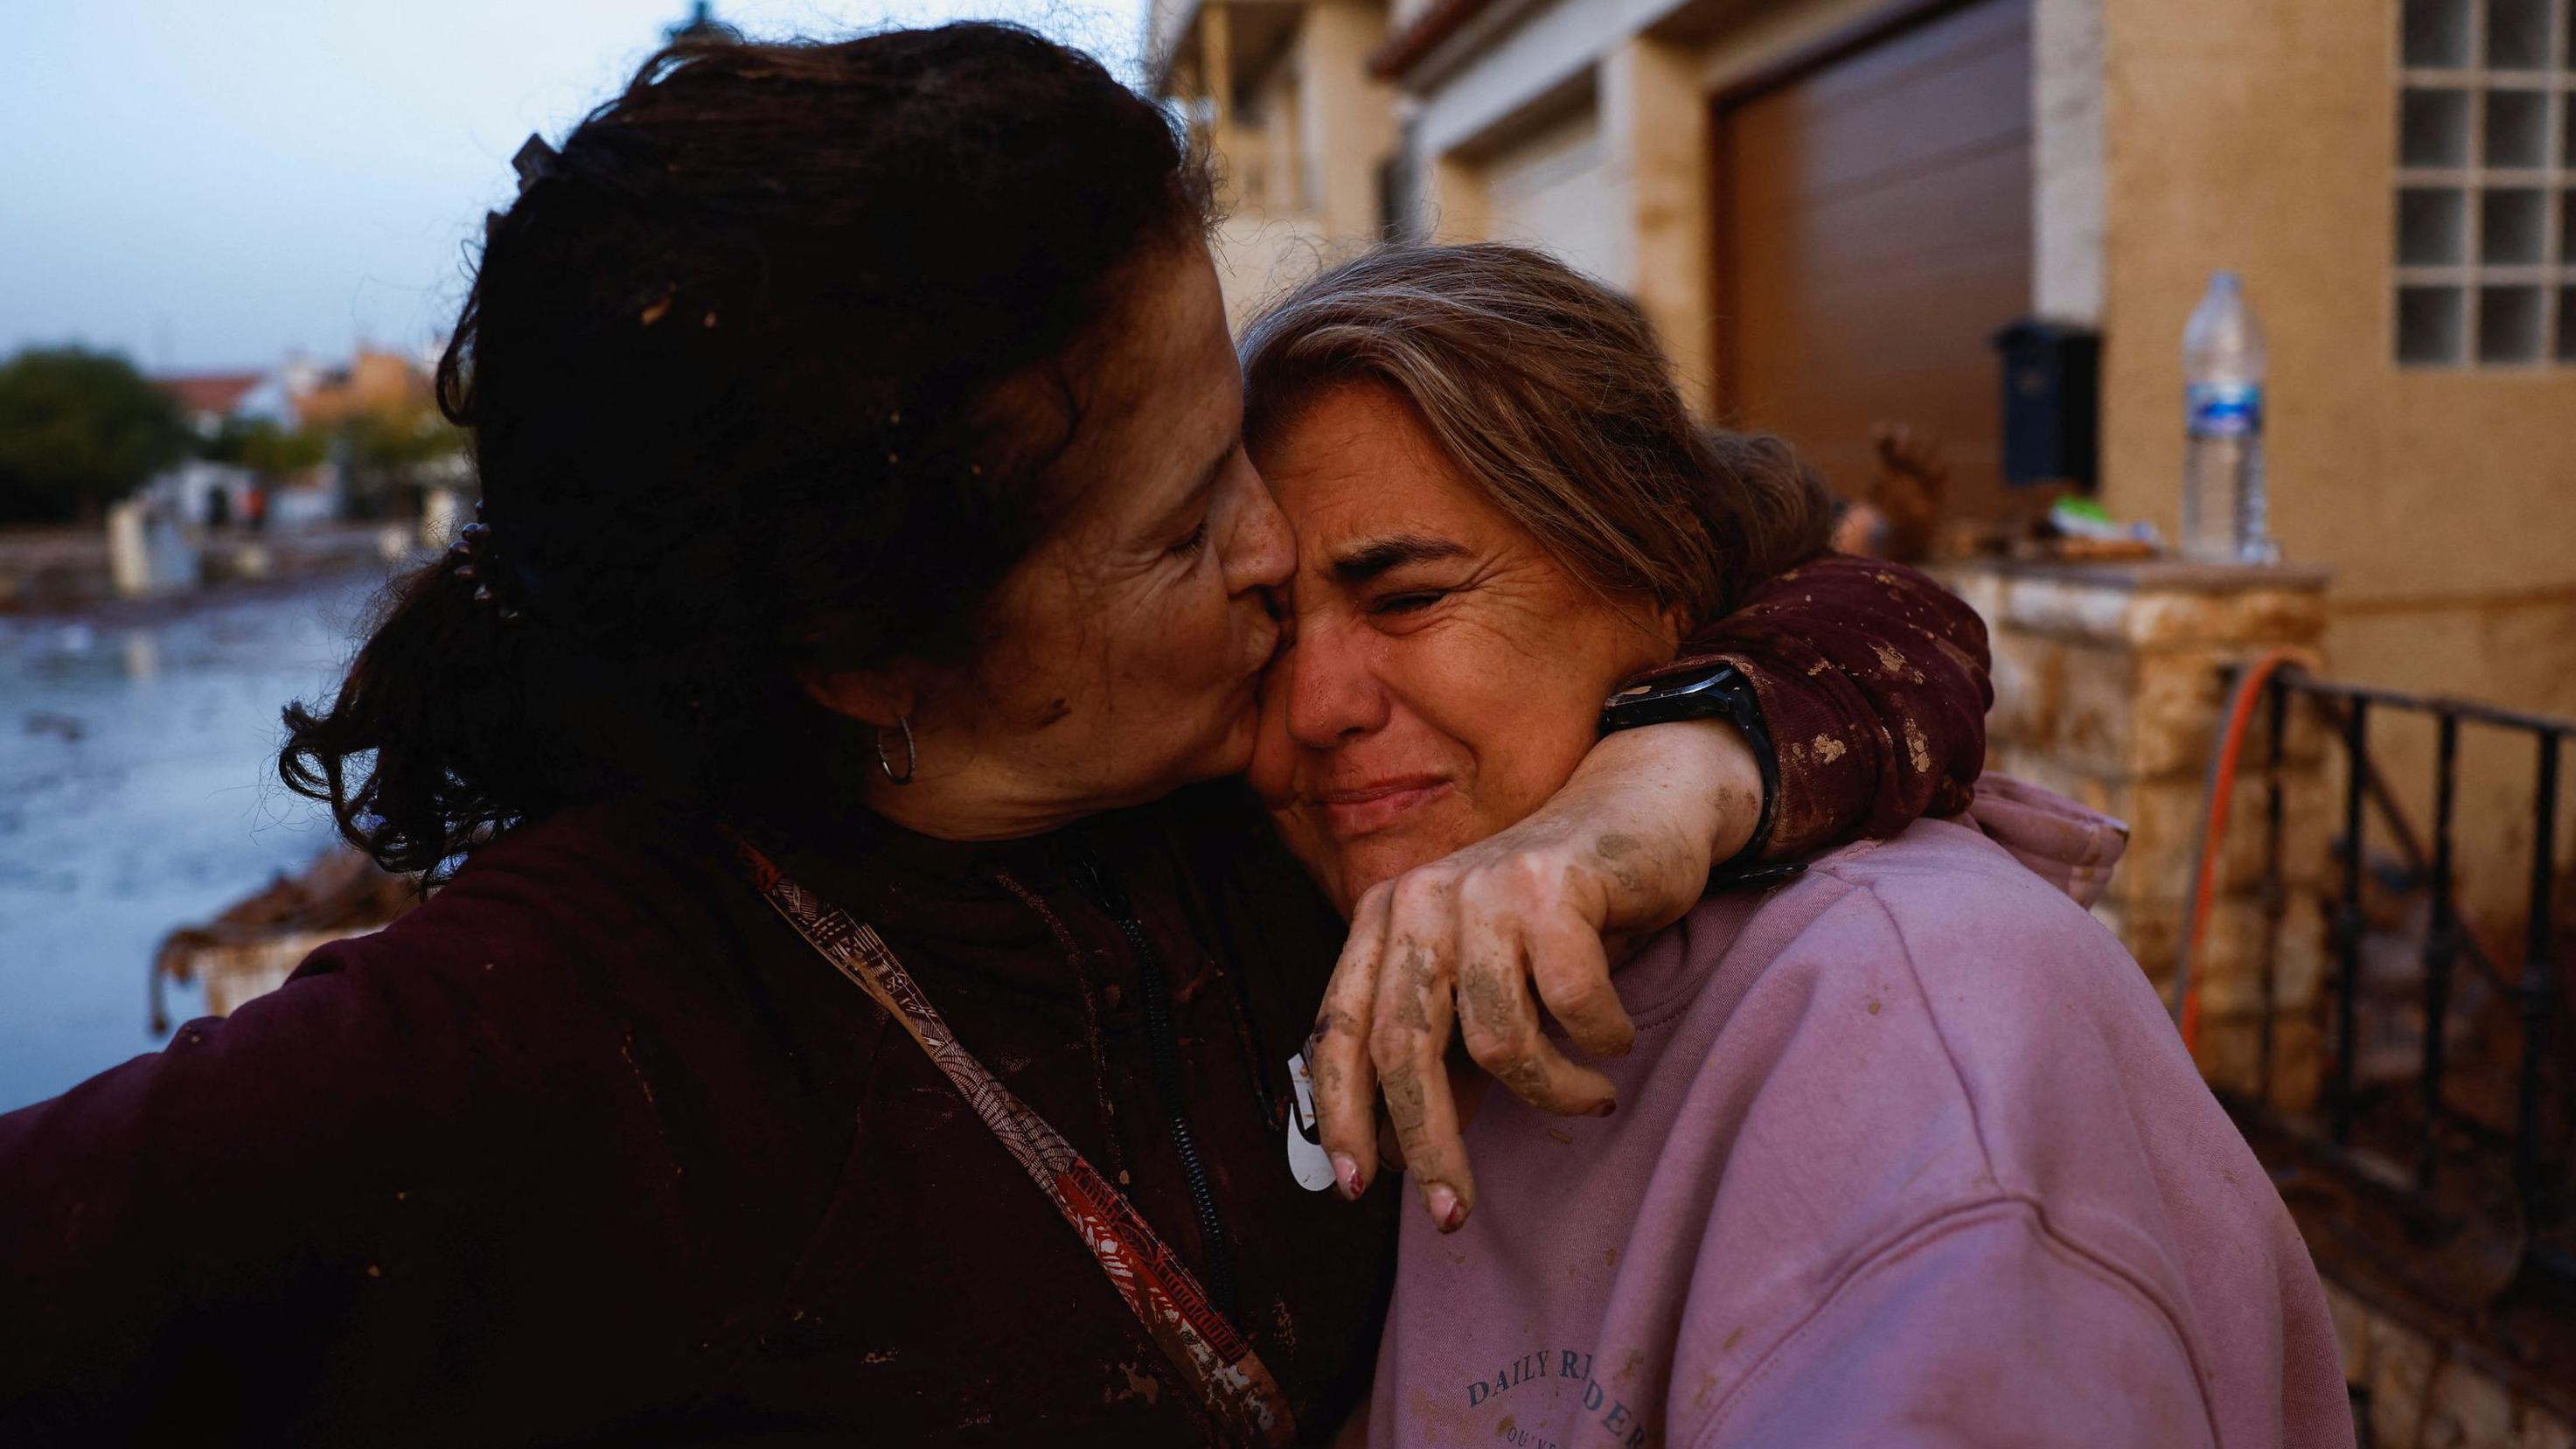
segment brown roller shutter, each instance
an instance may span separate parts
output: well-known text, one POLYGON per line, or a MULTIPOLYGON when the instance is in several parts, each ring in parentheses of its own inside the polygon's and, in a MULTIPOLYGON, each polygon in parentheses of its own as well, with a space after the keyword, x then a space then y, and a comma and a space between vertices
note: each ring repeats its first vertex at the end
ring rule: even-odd
POLYGON ((1998 368, 1987 338, 2031 307, 2031 141, 2030 0, 1985 0, 1932 17, 1761 91, 1720 99, 1718 115, 1718 342, 1720 414, 1741 426, 1786 434, 1847 496, 1863 492, 1872 473, 1871 428, 1880 422, 1908 424, 1944 445, 1956 514, 1989 515, 2000 505, 1998 368))

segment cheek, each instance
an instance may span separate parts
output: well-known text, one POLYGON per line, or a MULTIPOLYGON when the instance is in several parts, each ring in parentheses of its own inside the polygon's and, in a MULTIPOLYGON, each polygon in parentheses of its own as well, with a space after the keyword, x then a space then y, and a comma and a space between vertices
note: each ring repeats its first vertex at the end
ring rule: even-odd
POLYGON ((1226 589, 1217 559, 1204 557, 1169 593, 1157 625, 1176 670, 1189 670, 1199 675, 1239 676, 1243 667, 1240 648, 1229 648, 1239 637, 1238 602, 1226 589))
POLYGON ((1084 708, 1097 683, 1076 665, 1099 657, 1100 640, 1093 636, 1076 582, 1059 567, 1025 567, 1006 582, 995 599, 988 626, 994 641, 980 653, 974 671, 977 701, 992 712, 987 728, 1024 728, 1049 726, 1084 708))
POLYGON ((1511 741, 1481 753, 1477 792, 1473 802, 1479 839, 1519 822, 1545 804, 1565 783, 1584 758, 1595 739, 1592 710, 1586 709, 1578 716, 1558 715, 1544 723, 1534 720, 1511 741))
POLYGON ((976 678, 988 731, 1041 733, 1058 748, 1101 748, 1185 707, 1174 697, 1208 693, 1209 657, 1223 655, 1221 614, 1211 623, 1198 594, 1168 573, 1116 575, 1067 563, 1060 556, 1033 560, 1009 580, 996 600, 992 627, 998 639, 979 661, 976 678))
POLYGON ((1602 661, 1581 650, 1533 652, 1515 647, 1458 647, 1442 651, 1434 672, 1412 694, 1428 725, 1457 742, 1474 763, 1467 803, 1475 824, 1473 840, 1516 823, 1550 798, 1586 756, 1596 737, 1599 708, 1611 680, 1604 679, 1602 661))
POLYGON ((1256 728, 1252 761, 1245 779, 1264 802, 1275 807, 1284 804, 1293 791, 1298 750, 1286 727, 1286 691, 1289 681, 1284 655, 1265 672, 1259 692, 1260 712, 1256 728))
POLYGON ((1121 717, 1121 727, 1152 728, 1159 722, 1203 718, 1211 707, 1240 708, 1250 701, 1237 690, 1258 661, 1246 659, 1247 644, 1210 558, 1185 574, 1138 581, 1090 604, 1096 637, 1089 660, 1105 662, 1118 687, 1106 704, 1121 717))
POLYGON ((1235 661, 1224 645, 1230 631, 1225 595, 1208 560, 1185 572, 1154 565, 1124 576, 1062 572, 1044 598, 1034 601, 1038 615, 1022 633, 1036 646, 1021 651, 1031 667, 1068 678, 1079 692, 1123 699, 1204 688, 1209 677, 1227 673, 1235 661))

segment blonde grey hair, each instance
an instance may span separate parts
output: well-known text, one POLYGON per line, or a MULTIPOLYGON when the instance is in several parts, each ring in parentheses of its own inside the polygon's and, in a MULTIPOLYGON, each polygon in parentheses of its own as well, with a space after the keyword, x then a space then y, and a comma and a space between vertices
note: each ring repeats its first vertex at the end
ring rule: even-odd
POLYGON ((1279 436, 1320 392, 1358 382, 1387 387, 1411 405, 1447 456, 1563 565, 1599 590, 1642 593, 1700 623, 1728 612, 1749 586, 1824 549, 1834 516, 1832 497, 1781 439, 1707 429, 1689 415, 1648 321, 1631 301, 1539 251, 1490 244, 1382 247, 1303 284, 1251 325, 1242 341, 1248 396, 1246 440, 1256 449, 1279 436))

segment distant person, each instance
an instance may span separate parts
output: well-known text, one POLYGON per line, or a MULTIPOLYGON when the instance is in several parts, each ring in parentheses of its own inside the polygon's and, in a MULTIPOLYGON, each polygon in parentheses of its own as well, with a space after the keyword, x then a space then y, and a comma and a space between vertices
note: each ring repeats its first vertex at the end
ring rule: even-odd
MULTIPOLYGON (((1290 1073, 1344 932, 1242 789, 1292 536, 1240 444, 1243 392, 1208 246, 1208 186, 1165 113, 1079 54, 1010 27, 963 25, 822 44, 680 43, 551 148, 522 150, 523 191, 493 219, 439 384, 444 409, 470 431, 487 516, 447 559, 402 581, 331 702, 289 711, 283 773, 385 867, 453 876, 400 922, 316 953, 284 988, 0 1125, 0 1443, 482 1444, 593 1441, 1179 1445, 1316 1436, 1364 1393, 1396 1242, 1388 1193, 1352 1207, 1289 1179, 1290 1073)), ((1504 910, 1554 933, 1537 960, 1466 962, 1480 990, 1529 976, 1587 1030, 1622 1028, 1600 940, 1677 918, 1727 858, 1800 853, 1963 795, 1983 757, 1984 639, 1974 616, 1921 576, 1828 560, 1779 589, 1751 562, 1730 577, 1687 647, 1731 662, 1762 718, 1678 720, 1610 733, 1452 921, 1448 939, 1504 910)), ((1618 681, 1604 657, 1579 659, 1587 690, 1618 681)), ((1489 1057, 1524 1086, 1538 1058, 1489 1057)))
MULTIPOLYGON (((2139 966, 2084 909, 2120 852, 2122 827, 2031 787, 1990 778, 1967 813, 1820 855, 1793 880, 1714 893, 1646 942, 1615 979, 1636 1049, 1601 1066, 1607 1118, 1552 1118, 1473 1083, 1459 1106, 1474 1177, 1444 1165, 1450 1189, 1479 1201, 1449 1236, 1409 1216, 1365 1430, 1370 1443, 1755 1446, 2336 1446, 2354 1441, 2338 1350, 2317 1273, 2270 1179, 2202 1082, 2139 966)), ((1635 307, 1546 257, 1516 247, 1398 249, 1348 263, 1303 286, 1249 330, 1247 442, 1298 535, 1292 647, 1274 666, 1252 776, 1288 841, 1354 923, 1325 1014, 1352 1023, 1446 1015, 1409 942, 1419 869, 1508 835, 1563 786, 1595 734, 1605 685, 1668 665, 1732 559, 1805 554, 1829 525, 1824 495, 1773 442, 1695 430, 1635 307)), ((1326 1048, 1319 1073, 1386 1073, 1388 1099, 1447 1093, 1432 1060, 1326 1048)), ((1455 1002, 1471 1045, 1538 1030, 1518 984, 1455 1002)), ((1357 1152, 1371 1124, 1348 1116, 1324 1124, 1328 1147, 1357 1152)))

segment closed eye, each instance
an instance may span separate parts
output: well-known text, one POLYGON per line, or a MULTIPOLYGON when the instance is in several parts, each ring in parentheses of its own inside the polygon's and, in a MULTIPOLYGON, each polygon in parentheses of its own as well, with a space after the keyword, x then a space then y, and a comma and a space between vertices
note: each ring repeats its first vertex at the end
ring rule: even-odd
POLYGON ((1374 603, 1369 610, 1372 615, 1381 616, 1417 613, 1436 604, 1447 597, 1450 591, 1444 589, 1409 591, 1391 595, 1374 603))
POLYGON ((1171 546, 1169 552, 1177 557, 1187 558, 1196 554, 1204 547, 1208 532, 1208 519, 1204 516, 1184 539, 1171 546))

